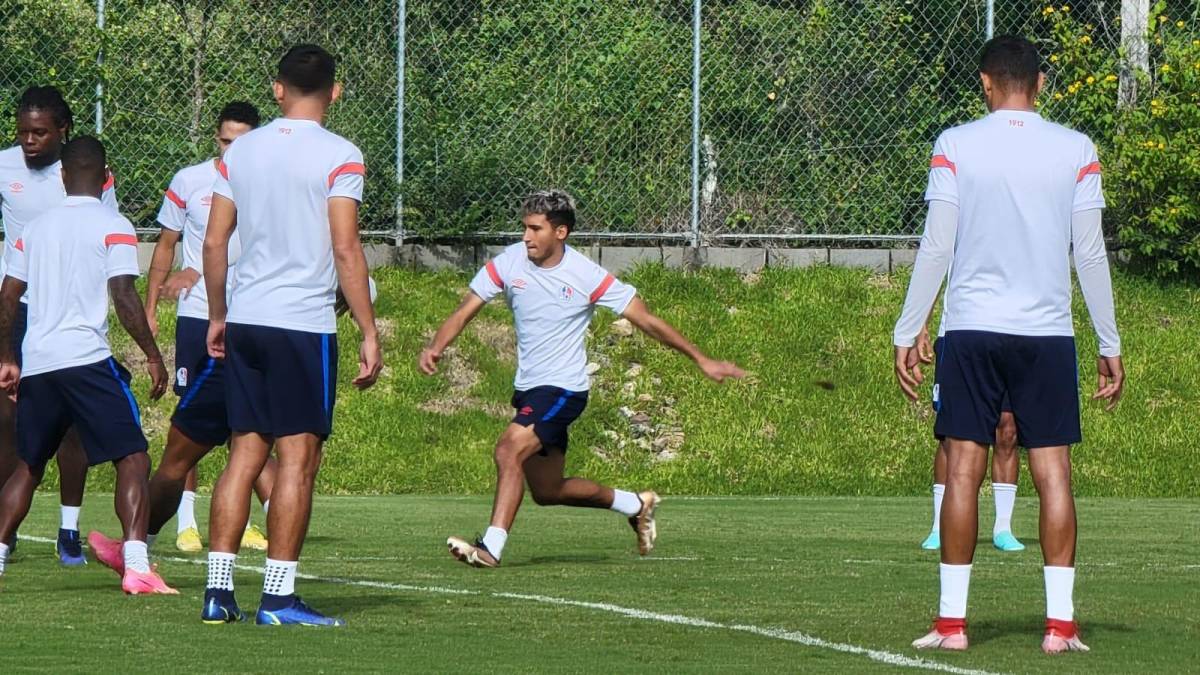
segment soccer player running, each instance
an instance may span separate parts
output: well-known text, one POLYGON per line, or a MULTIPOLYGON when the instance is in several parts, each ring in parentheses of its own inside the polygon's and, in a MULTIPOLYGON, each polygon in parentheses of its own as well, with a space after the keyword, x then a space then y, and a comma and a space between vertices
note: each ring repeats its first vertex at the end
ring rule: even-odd
MULTIPOLYGON (((162 227, 150 266, 146 307, 147 321, 157 336, 156 308, 161 297, 178 300, 177 308, 174 391, 180 399, 173 414, 163 457, 150 481, 150 515, 148 540, 151 546, 163 526, 175 515, 177 519, 176 548, 186 552, 199 552, 202 544, 194 514, 196 466, 214 447, 227 443, 230 433, 226 410, 223 363, 207 355, 208 303, 202 272, 202 247, 210 209, 213 185, 218 175, 217 164, 232 141, 260 125, 259 111, 247 102, 230 102, 218 114, 215 137, 218 156, 180 170, 171 180, 157 218, 162 227), (177 245, 183 243, 182 269, 168 278, 177 245)), ((99 561, 120 571, 119 543, 93 531, 87 538, 99 561)), ((266 512, 277 463, 270 458, 253 486, 266 512)), ((259 550, 267 549, 267 538, 248 520, 240 545, 259 550)), ((240 242, 236 230, 230 238, 230 273, 240 252, 240 242)))
POLYGON ((331 432, 337 370, 336 289, 339 285, 363 336, 354 386, 365 390, 378 378, 382 358, 357 220, 365 173, 361 151, 351 143, 321 126, 329 107, 341 95, 332 55, 318 46, 304 44, 293 47, 281 59, 273 88, 283 116, 239 138, 227 149, 220 165, 203 250, 203 266, 209 305, 208 354, 225 362, 227 408, 232 434, 228 464, 213 490, 207 584, 201 618, 206 623, 234 622, 244 618, 234 597, 233 570, 241 534, 247 521, 251 489, 274 447, 279 463, 268 516, 269 546, 257 623, 337 626, 345 623, 309 608, 294 592, 296 569, 311 514, 313 486, 321 459, 323 443, 331 432), (242 247, 227 308, 225 289, 230 237, 236 225, 242 247))
POLYGON ((495 445, 497 484, 490 525, 483 536, 473 543, 457 537, 448 538, 449 551, 456 559, 476 567, 497 567, 527 484, 535 502, 540 505, 563 505, 614 510, 628 519, 636 534, 640 554, 646 555, 653 549, 656 537, 655 510, 661 500, 654 491, 632 492, 616 490, 579 477, 564 477, 569 427, 585 410, 590 386, 583 343, 596 305, 620 314, 651 337, 693 359, 707 377, 719 382, 731 377, 740 378, 745 373, 732 363, 712 360, 667 323, 650 312, 633 287, 626 285, 565 243, 576 221, 574 200, 565 192, 547 189, 525 197, 522 207, 524 241, 510 246, 478 272, 458 309, 443 323, 419 358, 419 370, 432 376, 444 351, 491 298, 503 293, 513 312, 517 339, 517 371, 512 404, 517 413, 495 445))
MULTIPOLYGON (((17 403, 18 465, 0 493, 0 542, 11 536, 28 512, 34 492, 69 426, 77 428, 90 463, 112 462, 116 471, 115 507, 123 529, 123 590, 127 593, 175 593, 149 565, 146 538, 150 461, 136 401, 129 387, 130 375, 114 358, 107 341, 108 292, 118 318, 145 355, 152 384, 151 399, 158 399, 165 391, 168 377, 134 284, 139 273, 136 234, 130 222, 100 201, 107 173, 104 145, 85 135, 66 144, 62 151, 62 178, 68 196, 64 202, 27 225, 6 253, 6 276, 0 289, 0 334, 9 334, 21 300, 28 288, 28 330, 23 345, 23 366, 16 365, 16 351, 9 342, 0 341, 0 384, 17 403)), ((7 556, 8 546, 0 543, 0 571, 7 556)))
POLYGON ((1103 201, 1099 163, 1093 143, 1086 136, 1040 118, 1034 104, 1044 80, 1036 47, 1023 37, 1001 36, 987 42, 981 55, 981 80, 990 114, 980 120, 944 131, 934 146, 927 192, 929 214, 903 311, 894 331, 895 370, 901 390, 914 401, 922 375, 914 343, 953 257, 946 300, 946 332, 938 372, 940 397, 934 432, 947 441, 948 481, 941 517, 940 606, 932 631, 912 644, 918 648, 967 649, 966 606, 978 525, 978 491, 986 470, 987 446, 993 443, 1003 398, 1009 397, 1020 445, 1028 450, 1030 471, 1040 499, 1040 541, 1045 562, 1046 624, 1042 648, 1047 653, 1086 649, 1074 620, 1073 595, 1077 522, 1071 485, 1070 446, 1081 441, 1079 390, 1071 308, 1070 253, 1099 342, 1098 389, 1092 398, 1106 400, 1111 411, 1120 399, 1124 382, 1110 277, 1101 224, 1103 201))
MULTIPOLYGON (((1001 401, 1001 413, 996 431, 991 464, 993 496, 995 505, 995 516, 992 539, 994 547, 1001 551, 1012 552, 1024 550, 1025 546, 1011 533, 1011 522, 1015 503, 1020 462, 1017 450, 1017 432, 1010 404, 1007 397, 1001 401)), ((947 473, 946 442, 939 438, 934 457, 933 514, 932 530, 920 546, 928 551, 940 549, 940 513, 944 495, 947 473)), ((937 340, 931 344, 927 325, 923 325, 916 342, 916 347, 921 364, 934 364, 936 356, 943 353, 945 329, 945 314, 943 313, 937 340)), ((939 391, 935 369, 933 404, 935 412, 939 404, 939 391)))
MULTIPOLYGON (((60 154, 73 126, 72 111, 57 88, 50 86, 35 86, 24 91, 16 108, 18 145, 0 152, 0 212, 3 216, 6 248, 21 238, 24 228, 37 217, 61 204, 66 197, 61 172, 60 154)), ((63 444, 56 456, 60 477, 60 525, 56 547, 60 562, 68 566, 80 566, 86 563, 79 534, 79 518, 88 467, 88 460, 76 431, 69 429, 64 437, 63 444)), ((0 397, 0 485, 4 484, 17 465, 15 426, 15 406, 4 397, 0 397)), ((23 297, 14 318, 11 340, 18 366, 21 358, 20 348, 27 326, 27 299, 23 297)), ((112 175, 107 172, 100 201, 115 211, 118 207, 112 175)), ((15 530, 7 542, 13 548, 16 544, 15 530)))

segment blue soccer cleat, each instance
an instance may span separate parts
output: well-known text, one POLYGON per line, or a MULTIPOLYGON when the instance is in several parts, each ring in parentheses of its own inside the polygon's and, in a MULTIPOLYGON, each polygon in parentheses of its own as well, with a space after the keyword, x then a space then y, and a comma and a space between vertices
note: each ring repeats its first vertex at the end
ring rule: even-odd
POLYGON ((288 607, 277 610, 265 610, 260 607, 256 615, 255 621, 257 625, 284 625, 325 626, 336 627, 345 625, 345 620, 326 616, 312 609, 303 602, 299 596, 295 596, 293 604, 288 607))
POLYGON ((62 565, 74 567, 86 565, 87 561, 82 549, 82 544, 78 530, 59 529, 56 546, 58 556, 62 565))
POLYGON ((995 547, 1001 551, 1008 552, 1024 551, 1025 546, 1017 540, 1013 534, 1009 531, 1002 531, 1004 532, 995 533, 993 537, 993 543, 995 547))
POLYGON ((922 543, 920 548, 927 550, 940 550, 940 531, 932 531, 922 543))
POLYGON ((204 604, 201 615, 202 623, 214 625, 245 621, 245 614, 241 611, 233 597, 230 591, 227 598, 220 597, 211 590, 206 590, 204 604))

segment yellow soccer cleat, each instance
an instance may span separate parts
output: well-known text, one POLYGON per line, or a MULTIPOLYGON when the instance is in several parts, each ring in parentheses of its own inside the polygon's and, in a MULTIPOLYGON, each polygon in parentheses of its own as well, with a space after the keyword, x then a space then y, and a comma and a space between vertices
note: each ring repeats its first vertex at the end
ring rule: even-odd
POLYGON ((200 534, 196 527, 190 527, 178 533, 175 544, 177 549, 183 552, 192 553, 202 552, 203 546, 200 534))
POLYGON ((252 524, 244 531, 241 541, 241 547, 262 551, 266 551, 268 547, 268 540, 265 534, 256 526, 252 524))

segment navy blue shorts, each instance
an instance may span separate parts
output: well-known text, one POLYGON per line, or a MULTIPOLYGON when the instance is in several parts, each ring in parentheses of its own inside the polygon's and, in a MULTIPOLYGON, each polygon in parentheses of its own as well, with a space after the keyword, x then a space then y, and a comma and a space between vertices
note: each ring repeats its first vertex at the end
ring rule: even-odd
MULTIPOLYGON (((935 360, 934 379, 932 394, 932 402, 935 413, 939 408, 939 398, 940 390, 938 376, 940 369, 941 356, 943 352, 943 337, 939 336, 934 343, 935 360)), ((1010 399, 1007 391, 1005 391, 1000 407, 1001 413, 1011 413, 1012 409, 1010 399)))
POLYGON ((142 431, 139 409, 129 385, 130 373, 112 357, 93 364, 73 367, 22 377, 18 387, 16 430, 19 457, 28 465, 39 470, 54 456, 66 431, 73 425, 80 436, 90 464, 94 465, 117 460, 147 450, 147 441, 142 431))
POLYGON ((217 446, 226 443, 230 435, 226 404, 226 394, 223 362, 208 356, 207 347, 208 321, 191 317, 178 317, 176 327, 176 350, 174 391, 180 398, 171 420, 172 424, 191 440, 199 444, 217 446))
POLYGON ((565 453, 569 444, 568 428, 583 412, 586 407, 588 399, 588 392, 573 392, 557 387, 543 386, 524 391, 516 391, 512 398, 512 405, 516 412, 512 422, 524 426, 533 425, 534 432, 543 446, 539 454, 547 454, 549 450, 557 450, 565 453))
POLYGON ((1022 336, 980 331, 951 331, 946 334, 938 360, 939 403, 935 429, 936 436, 968 440, 990 445, 995 444, 995 432, 1005 396, 1009 398, 1016 424, 1019 445, 1026 448, 1072 445, 1082 441, 1077 361, 1074 338, 1069 336, 1022 336))
POLYGON ((23 302, 19 302, 13 320, 11 342, 17 365, 23 366, 22 350, 24 337, 27 331, 28 319, 28 305, 23 302))
POLYGON ((325 334, 254 325, 229 323, 226 328, 225 389, 229 426, 234 432, 251 432, 273 437, 310 433, 325 439, 331 432, 335 401, 338 351, 336 334, 325 334))

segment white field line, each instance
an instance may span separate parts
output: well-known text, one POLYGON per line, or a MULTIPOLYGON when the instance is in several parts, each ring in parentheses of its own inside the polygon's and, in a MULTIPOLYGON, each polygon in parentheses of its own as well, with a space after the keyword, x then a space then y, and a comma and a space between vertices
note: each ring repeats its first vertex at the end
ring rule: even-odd
MULTIPOLYGON (((475 595, 606 612, 640 620, 699 628, 745 633, 843 653, 861 656, 888 665, 920 669, 957 675, 997 675, 988 671, 961 668, 934 661, 846 643, 832 642, 805 633, 777 628, 767 628, 745 624, 728 624, 676 614, 665 614, 611 604, 581 601, 549 596, 503 592, 484 592, 435 586, 425 586, 321 576, 297 573, 298 578, 319 582, 379 589, 430 594, 475 595)), ((192 558, 158 556, 160 560, 206 566, 206 561, 192 558)), ((57 540, 39 537, 20 535, 21 539, 33 542, 54 544, 57 540)), ((263 568, 247 565, 235 565, 236 569, 263 574, 263 568)))

